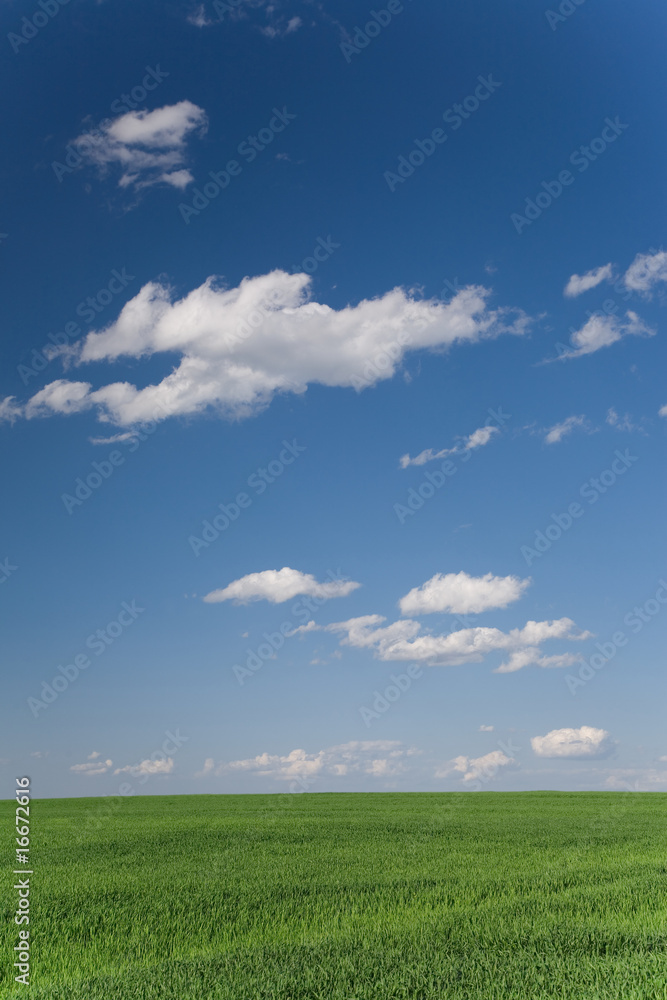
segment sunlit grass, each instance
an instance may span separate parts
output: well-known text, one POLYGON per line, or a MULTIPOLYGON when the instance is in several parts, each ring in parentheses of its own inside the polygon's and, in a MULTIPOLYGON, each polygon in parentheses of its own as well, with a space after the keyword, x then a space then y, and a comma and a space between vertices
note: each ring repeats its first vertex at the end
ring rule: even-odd
MULTIPOLYGON (((667 1000, 667 795, 630 793, 418 794, 135 797, 123 800, 110 811, 102 799, 32 801, 31 808, 31 894, 32 987, 14 984, 10 958, 3 968, 2 997, 82 1000, 389 1000, 393 998, 515 1000, 570 998, 574 1000, 667 1000), (105 815, 99 827, 89 819, 105 815)), ((12 888, 4 891, 4 955, 10 955, 17 939, 12 888)), ((11 831, 12 802, 2 802, 5 830, 11 831)))

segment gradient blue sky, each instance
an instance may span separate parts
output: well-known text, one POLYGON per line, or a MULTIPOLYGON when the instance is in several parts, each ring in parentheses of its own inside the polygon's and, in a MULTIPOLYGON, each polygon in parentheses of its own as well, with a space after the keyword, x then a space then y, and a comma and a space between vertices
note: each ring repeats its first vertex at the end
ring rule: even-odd
POLYGON ((43 22, 38 4, 6 0, 2 6, 6 110, 1 244, 5 335, 2 343, 3 537, 3 770, 8 790, 15 774, 29 773, 38 796, 267 791, 667 788, 664 657, 667 563, 664 543, 665 255, 664 8, 658 2, 583 4, 558 21, 535 2, 443 4, 405 0, 363 46, 371 8, 361 3, 245 0, 238 5, 72 0, 43 22), (280 291, 303 268, 314 272, 299 294, 340 313, 340 336, 382 345, 410 327, 410 315, 444 316, 434 350, 408 340, 388 378, 375 348, 362 356, 367 388, 342 371, 326 311, 300 304, 273 338, 273 319, 241 343, 249 378, 262 380, 265 355, 281 382, 239 407, 230 400, 248 383, 242 371, 228 385, 212 357, 227 328, 223 289, 266 274, 266 288, 280 291), (346 633, 312 629, 292 636, 249 677, 234 671, 272 634, 313 620, 320 627, 368 615, 420 622, 422 637, 469 628, 522 629, 527 623, 571 619, 590 638, 547 640, 539 656, 579 655, 579 662, 498 673, 501 650, 459 664, 394 653, 383 639, 344 642, 346 633), (173 330, 191 335, 200 405, 182 405, 148 429, 129 403, 104 411, 88 394, 110 384, 161 385, 187 352, 180 344, 145 346, 160 322, 127 304, 153 281, 176 303, 214 276, 208 300, 189 299, 173 316, 173 330), (453 612, 402 615, 397 601, 438 574, 515 578, 516 599, 458 619, 453 612), (247 576, 286 566, 323 582, 337 574, 361 585, 347 595, 319 601, 307 615, 298 600, 205 603, 201 598, 247 576), (444 459, 401 468, 400 457, 457 447, 448 481, 410 514, 404 506, 444 459), (489 290, 465 342, 454 342, 449 315, 472 285, 489 290), (251 503, 206 547, 192 544, 207 522, 244 490, 251 503), (141 608, 100 656, 86 641, 134 601, 141 608), (175 133, 140 148, 126 137, 159 108, 175 133), (88 333, 105 329, 130 351, 87 360, 78 353, 88 333), (82 504, 62 499, 113 453, 118 464, 82 504), (86 652, 91 664, 41 709, 42 687, 86 652), (540 555, 526 550, 574 502, 582 512, 540 555), (303 449, 260 493, 252 474, 278 460, 286 440, 303 449), (414 664, 410 686, 374 716, 361 712, 414 664), (232 160, 240 165, 207 206, 196 193, 232 160), (70 354, 45 358, 41 349, 69 323, 70 354), (480 76, 494 88, 465 119, 454 109, 478 89, 480 76), (440 141, 410 174, 405 159, 438 128, 440 141), (273 122, 272 140, 253 157, 238 146, 273 122), (464 443, 500 413, 503 425, 475 448, 464 443), (589 658, 621 631, 613 656, 591 668, 589 658), (74 140, 103 123, 91 155, 74 140), (164 151, 177 177, 160 181, 164 151), (91 383, 79 398, 70 383, 91 383), (609 266, 586 282, 567 282, 609 266))

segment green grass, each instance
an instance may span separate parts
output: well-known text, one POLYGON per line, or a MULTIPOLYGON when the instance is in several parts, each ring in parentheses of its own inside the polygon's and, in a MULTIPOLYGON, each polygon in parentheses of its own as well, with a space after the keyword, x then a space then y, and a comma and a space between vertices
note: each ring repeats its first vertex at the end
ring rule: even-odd
MULTIPOLYGON (((654 1000, 667 998, 667 795, 630 793, 425 793, 143 797, 123 799, 111 810, 106 799, 36 800, 31 805, 31 894, 32 986, 14 984, 10 958, 4 965, 0 997, 54 1000, 453 1000, 654 1000)), ((17 897, 8 878, 3 889, 3 955, 11 954, 18 935, 12 919, 17 897)), ((13 802, 0 802, 7 840, 12 836, 13 802)))

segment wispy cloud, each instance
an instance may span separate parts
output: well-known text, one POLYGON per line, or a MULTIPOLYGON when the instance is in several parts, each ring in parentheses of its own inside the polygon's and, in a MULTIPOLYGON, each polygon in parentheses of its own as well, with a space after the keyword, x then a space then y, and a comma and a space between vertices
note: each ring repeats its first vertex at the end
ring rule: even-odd
POLYGON ((564 290, 564 296, 571 298, 576 297, 589 290, 594 288, 605 280, 610 281, 613 277, 613 269, 611 263, 605 265, 589 271, 580 276, 576 274, 572 274, 564 290))
POLYGON ((571 433, 575 428, 587 428, 589 425, 584 415, 569 416, 566 420, 554 425, 546 431, 544 441, 548 444, 552 444, 560 442, 563 438, 571 433))
POLYGON ((486 426, 477 429, 466 438, 461 439, 454 447, 442 449, 436 452, 431 449, 424 450, 412 459, 408 453, 400 458, 400 467, 404 469, 410 466, 419 466, 431 461, 443 458, 452 454, 459 454, 488 444, 492 436, 500 430, 496 426, 486 426))
POLYGON ((102 126, 98 137, 93 143, 84 135, 73 141, 84 161, 97 167, 104 174, 111 166, 120 168, 119 187, 138 190, 163 183, 183 190, 194 179, 186 165, 186 141, 191 134, 203 135, 207 128, 207 117, 205 111, 187 99, 176 104, 151 111, 141 110, 131 111, 102 126))
POLYGON ((202 778, 232 774, 236 772, 252 773, 279 781, 326 776, 342 777, 353 774, 363 774, 377 778, 392 777, 407 771, 407 760, 420 752, 414 747, 407 746, 399 741, 385 740, 370 741, 353 741, 310 753, 302 749, 295 749, 284 755, 263 753, 251 758, 225 762, 207 758, 201 771, 196 773, 195 777, 202 778))

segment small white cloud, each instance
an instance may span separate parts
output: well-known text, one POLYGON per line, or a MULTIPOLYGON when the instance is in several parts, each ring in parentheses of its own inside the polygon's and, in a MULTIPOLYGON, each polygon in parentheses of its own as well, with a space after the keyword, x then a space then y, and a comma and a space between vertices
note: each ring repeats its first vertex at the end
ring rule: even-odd
POLYGON ((312 596, 323 600, 346 596, 362 585, 356 582, 340 579, 333 579, 329 582, 319 583, 314 576, 286 567, 279 570, 268 570, 249 574, 233 582, 224 588, 212 591, 202 599, 209 604, 231 600, 238 605, 260 600, 266 600, 272 603, 282 603, 300 595, 312 596))
POLYGON ((436 452, 431 449, 426 449, 413 458, 408 454, 403 455, 400 460, 400 467, 404 469, 410 466, 420 466, 434 460, 440 459, 452 454, 462 454, 468 451, 488 444, 494 434, 499 432, 499 428, 495 426, 486 426, 477 429, 466 438, 462 439, 458 444, 453 447, 440 450, 436 452))
POLYGON ((209 17, 207 16, 204 4, 201 4, 187 16, 187 22, 193 25, 201 28, 204 27, 209 26, 213 23, 209 17))
POLYGON ((552 426, 547 431, 544 439, 546 444, 551 444, 561 442, 562 438, 569 434, 576 428, 583 428, 587 427, 587 421, 584 415, 579 415, 569 417, 565 420, 552 426))
POLYGON ((88 776, 94 776, 107 773, 114 762, 110 759, 105 761, 99 761, 95 760, 94 762, 72 765, 70 771, 88 776))
POLYGON ((609 733, 605 730, 587 726, 583 726, 577 729, 567 728, 551 731, 544 736, 538 736, 531 738, 531 744, 534 752, 537 756, 549 758, 578 758, 601 757, 607 755, 613 748, 614 744, 609 733))
POLYGON ((50 751, 37 751, 29 753, 31 757, 39 759, 46 758, 50 753, 50 751))
POLYGON ((399 607, 402 615, 413 615, 443 612, 466 614, 477 613, 493 608, 504 608, 521 597, 532 581, 528 578, 523 580, 514 576, 498 577, 489 573, 480 577, 473 577, 462 571, 458 573, 437 574, 421 586, 414 588, 399 600, 399 607))
POLYGON ((650 297, 651 290, 654 285, 663 282, 667 282, 667 251, 658 251, 654 253, 638 254, 624 275, 624 282, 627 288, 650 297))
POLYGON ((92 753, 88 755, 88 759, 89 761, 98 759, 101 755, 100 752, 94 751, 92 753))
POLYGON ((114 774, 128 773, 135 776, 169 774, 173 772, 174 768, 174 762, 172 758, 154 760, 148 759, 136 765, 129 765, 115 770, 114 774))
POLYGON ((152 111, 134 110, 122 115, 100 128, 96 138, 84 134, 71 142, 85 162, 98 167, 103 173, 111 166, 119 167, 121 172, 118 184, 121 188, 132 187, 136 190, 163 183, 182 189, 194 179, 184 165, 186 150, 186 140, 192 134, 203 135, 207 127, 207 116, 203 109, 189 101, 185 100, 152 111))
POLYGON ((574 274, 571 276, 564 290, 565 297, 573 298, 595 287, 605 280, 610 281, 613 277, 613 269, 611 263, 605 265, 589 271, 582 276, 574 274))
POLYGON ((492 725, 486 725, 482 724, 479 728, 480 733, 481 732, 493 732, 494 730, 494 726, 492 725))
POLYGON ((655 331, 647 326, 635 312, 628 310, 623 319, 613 315, 593 314, 579 330, 573 333, 570 340, 575 350, 564 352, 559 356, 559 360, 565 360, 590 354, 620 341, 623 337, 631 335, 646 336, 655 336, 655 331))
POLYGON ((439 779, 457 772, 461 774, 463 782, 479 781, 477 780, 488 781, 495 777, 502 768, 517 766, 516 760, 498 749, 479 757, 471 759, 464 755, 455 758, 437 769, 434 776, 439 779))
POLYGON ((658 414, 662 417, 667 417, 667 404, 665 404, 659 409, 658 414))

